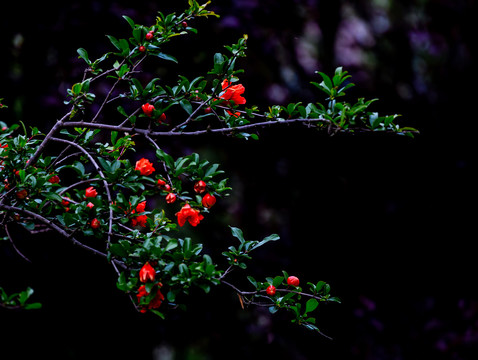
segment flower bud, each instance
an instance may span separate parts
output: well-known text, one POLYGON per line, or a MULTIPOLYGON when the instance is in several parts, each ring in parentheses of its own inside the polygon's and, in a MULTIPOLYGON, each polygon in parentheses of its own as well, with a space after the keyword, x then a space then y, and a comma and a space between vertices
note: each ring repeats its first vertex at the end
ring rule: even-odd
POLYGON ((271 296, 275 295, 276 291, 276 287, 272 285, 271 284, 268 288, 267 286, 266 293, 271 296))
POLYGON ((94 229, 98 229, 99 228, 101 224, 99 220, 96 218, 94 218, 91 222, 90 226, 94 229))
POLYGON ((169 193, 166 197, 166 202, 169 204, 171 204, 175 202, 176 201, 177 195, 173 193, 169 193))
POLYGON ((206 189, 207 185, 203 180, 200 180, 196 182, 194 186, 194 191, 199 194, 203 193, 206 189))
POLYGON ((287 280, 287 284, 295 287, 299 286, 300 281, 299 280, 296 276, 289 276, 287 280))
POLYGON ((141 269, 139 273, 139 275, 140 281, 144 283, 148 281, 148 280, 153 281, 154 281, 155 275, 155 269, 148 263, 150 262, 146 262, 141 269))
POLYGON ((90 187, 85 190, 85 197, 87 198, 92 197, 96 197, 98 194, 94 187, 90 187))
POLYGON ((202 205, 207 208, 209 208, 213 206, 216 202, 216 199, 214 195, 208 193, 203 197, 202 201, 202 205))

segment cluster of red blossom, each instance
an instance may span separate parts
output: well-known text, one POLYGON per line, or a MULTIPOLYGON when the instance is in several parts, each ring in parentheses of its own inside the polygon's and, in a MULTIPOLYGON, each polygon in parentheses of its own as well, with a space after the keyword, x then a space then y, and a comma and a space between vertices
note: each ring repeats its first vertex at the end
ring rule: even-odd
MULTIPOLYGON (((197 226, 204 218, 200 211, 191 207, 187 202, 176 214, 178 220, 178 224, 182 227, 187 221, 193 226, 197 226)), ((146 227, 147 219, 147 215, 140 215, 145 211, 146 205, 146 201, 141 201, 134 209, 130 209, 125 211, 126 214, 135 215, 131 217, 131 225, 134 226, 146 227)), ((152 163, 148 160, 143 158, 136 162, 135 170, 139 171, 141 175, 147 176, 152 174, 155 170, 152 163)), ((158 179, 157 184, 160 189, 169 192, 165 200, 170 204, 176 201, 177 195, 171 192, 171 186, 162 179, 158 179)), ((206 193, 202 199, 202 205, 207 208, 212 207, 216 202, 216 197, 210 193, 206 193)), ((206 192, 207 184, 202 180, 198 180, 194 186, 194 191, 199 194, 206 192)), ((98 194, 95 188, 91 186, 85 190, 85 199, 98 196, 98 194)), ((94 229, 97 229, 101 226, 101 222, 96 217, 90 222, 90 226, 94 229)), ((62 204, 65 208, 65 211, 69 211, 68 204, 70 203, 66 200, 62 200, 62 204)), ((95 205, 90 202, 87 205, 90 209, 95 205)))
MULTIPOLYGON (((245 87, 241 84, 233 85, 226 79, 221 83, 222 91, 219 97, 221 100, 225 100, 225 104, 229 106, 231 105, 231 101, 235 105, 242 105, 246 103, 246 99, 242 95, 245 91, 245 87)), ((141 106, 143 112, 146 116, 152 118, 156 110, 153 104, 146 103, 141 106)), ((167 119, 166 115, 164 112, 157 116, 156 120, 160 125, 167 119)), ((236 118, 240 116, 239 112, 234 113, 228 110, 227 109, 227 113, 236 117, 236 118)), ((203 110, 207 113, 212 112, 211 107, 208 107, 203 110)))
MULTIPOLYGON (((178 220, 178 225, 183 226, 187 221, 193 226, 197 226, 204 217, 200 213, 200 211, 191 207, 187 202, 176 215, 178 220)), ((149 160, 142 158, 136 162, 135 170, 139 171, 141 175, 148 176, 152 174, 155 170, 152 163, 149 160)), ((157 180, 157 184, 160 189, 167 192, 166 201, 169 204, 174 203, 178 196, 172 191, 171 186, 163 179, 161 178, 157 180)), ((214 195, 208 192, 202 197, 202 205, 207 208, 211 207, 216 203, 216 199, 214 195)), ((208 185, 202 180, 198 180, 194 186, 194 191, 199 194, 205 193, 208 185)), ((133 226, 137 225, 144 226, 146 220, 145 215, 135 216, 136 221, 133 226)), ((139 213, 144 212, 145 202, 138 205, 135 212, 139 213)))
POLYGON ((159 281, 151 287, 149 287, 150 291, 147 290, 146 283, 149 282, 155 282, 156 271, 147 261, 140 270, 139 275, 140 281, 145 284, 139 287, 137 297, 138 303, 140 303, 142 298, 151 294, 152 291, 155 291, 155 295, 150 301, 148 305, 140 305, 140 312, 145 313, 149 309, 154 309, 159 308, 165 298, 159 289, 163 286, 159 281))

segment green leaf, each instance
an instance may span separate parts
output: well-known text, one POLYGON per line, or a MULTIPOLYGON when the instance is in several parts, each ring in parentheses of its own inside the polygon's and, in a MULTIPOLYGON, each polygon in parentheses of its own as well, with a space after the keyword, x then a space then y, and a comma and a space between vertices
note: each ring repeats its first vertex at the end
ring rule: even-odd
POLYGON ((98 157, 98 161, 103 168, 107 173, 112 173, 112 169, 109 161, 102 158, 103 157, 98 157))
POLYGON ((174 160, 171 156, 161 149, 157 149, 156 152, 156 157, 160 160, 164 162, 169 168, 173 168, 174 166, 174 160))
POLYGON ((28 299, 34 292, 35 291, 31 288, 29 286, 26 290, 22 291, 19 295, 19 299, 20 305, 24 305, 25 303, 28 299))
POLYGON ((114 36, 108 35, 106 35, 110 41, 116 49, 121 50, 121 49, 118 39, 117 40, 114 36))
POLYGON ((272 285, 276 287, 276 288, 280 286, 284 280, 284 277, 282 276, 276 276, 273 280, 272 285))
POLYGON ((245 241, 244 236, 242 230, 236 227, 234 227, 230 226, 232 234, 235 237, 242 243, 246 242, 245 241))
POLYGON ((261 241, 259 242, 250 249, 252 250, 256 249, 259 247, 271 241, 276 241, 280 239, 279 235, 275 234, 272 234, 268 236, 261 241))
POLYGON ((306 303, 306 306, 305 313, 308 313, 313 311, 317 308, 319 303, 318 302, 315 298, 311 298, 313 299, 309 299, 306 303))
POLYGON ((135 27, 135 22, 129 17, 125 15, 123 15, 123 17, 134 30, 135 27))
POLYGON ((62 200, 61 196, 53 192, 44 192, 42 193, 45 198, 49 200, 53 200, 59 202, 63 201, 62 200))
POLYGON ((187 114, 190 115, 192 114, 193 110, 191 103, 188 100, 184 99, 180 101, 180 105, 187 114))
POLYGON ((252 285, 253 285, 256 289, 258 285, 256 280, 251 276, 247 276, 247 278, 252 285))
POLYGON ((78 50, 77 48, 77 53, 79 54, 79 58, 83 59, 89 66, 91 64, 91 60, 90 62, 87 51, 83 48, 79 48, 78 50))
POLYGON ((160 52, 156 54, 152 54, 164 60, 171 61, 177 63, 178 63, 177 59, 171 55, 170 55, 163 53, 160 52))
POLYGON ((158 316, 162 319, 164 320, 165 318, 164 314, 159 311, 154 309, 150 309, 151 312, 158 316))
POLYGON ((322 72, 316 72, 323 78, 323 82, 321 84, 323 83, 327 89, 331 90, 334 86, 332 81, 329 76, 322 72))
POLYGON ((42 308, 42 304, 40 303, 30 303, 32 304, 27 304, 23 307, 27 310, 39 309, 42 308))
POLYGON ((222 65, 225 61, 223 54, 219 53, 216 53, 214 56, 214 65, 222 65))

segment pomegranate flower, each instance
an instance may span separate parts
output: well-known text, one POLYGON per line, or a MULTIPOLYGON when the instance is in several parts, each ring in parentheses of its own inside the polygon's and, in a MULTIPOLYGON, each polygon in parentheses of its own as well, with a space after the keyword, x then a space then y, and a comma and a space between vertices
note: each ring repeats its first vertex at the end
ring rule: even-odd
POLYGON ((150 262, 146 262, 141 269, 139 273, 139 277, 140 281, 144 283, 148 281, 148 280, 153 281, 154 281, 155 275, 155 269, 148 263, 150 262))
POLYGON ((155 109, 156 108, 152 105, 148 103, 146 103, 142 105, 142 109, 145 115, 149 117, 151 117, 155 109))
POLYGON ((85 197, 87 198, 92 197, 96 197, 98 194, 94 187, 90 186, 92 187, 87 188, 85 191, 85 197))
POLYGON ((190 204, 185 204, 178 213, 176 213, 178 220, 178 224, 182 227, 186 222, 187 221, 194 227, 198 225, 200 221, 204 219, 204 218, 200 213, 198 210, 191 208, 190 204))
MULTIPOLYGON (((148 309, 154 309, 159 308, 165 298, 163 294, 161 293, 160 288, 162 286, 161 283, 158 283, 158 287, 155 295, 150 301, 148 305, 140 305, 140 311, 141 313, 145 313, 148 309)), ((137 299, 140 303, 142 298, 149 295, 144 284, 138 288, 138 290, 137 299)))
MULTIPOLYGON (((147 219, 147 215, 139 215, 137 216, 136 216, 131 219, 131 223, 133 227, 136 226, 146 227, 147 219)), ((139 214, 145 211, 146 204, 146 200, 138 204, 135 209, 131 211, 131 214, 139 214)))
POLYGON ((241 84, 234 85, 230 85, 230 83, 227 79, 222 82, 222 86, 223 92, 220 96, 221 99, 229 101, 233 101, 235 105, 241 105, 246 103, 246 99, 240 95, 244 94, 245 89, 243 85, 241 84))
POLYGON ((148 160, 144 158, 142 158, 136 162, 136 165, 135 170, 141 171, 140 172, 140 174, 143 175, 147 176, 152 174, 155 170, 152 163, 148 160))

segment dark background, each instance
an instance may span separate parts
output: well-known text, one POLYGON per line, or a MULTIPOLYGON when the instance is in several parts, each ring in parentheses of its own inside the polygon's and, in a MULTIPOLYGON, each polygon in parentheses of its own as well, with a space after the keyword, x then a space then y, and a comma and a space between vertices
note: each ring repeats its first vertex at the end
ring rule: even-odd
MULTIPOLYGON (((283 239, 258 251, 249 272, 258 277, 278 274, 282 269, 299 276, 302 282, 326 280, 343 303, 321 306, 318 325, 331 341, 290 324, 286 315, 271 316, 260 310, 241 311, 236 296, 227 289, 217 288, 208 296, 199 293, 193 297, 187 311, 174 313, 165 321, 135 313, 127 298, 115 289, 115 273, 101 260, 70 246, 59 237, 31 237, 18 228, 17 245, 34 263, 26 263, 5 243, 0 244, 0 285, 11 291, 35 287, 34 300, 43 302, 43 310, 24 312, 0 311, 0 358, 19 359, 38 357, 69 359, 240 359, 244 358, 339 359, 476 359, 478 355, 478 290, 476 286, 475 228, 477 192, 475 89, 476 77, 475 1, 419 1, 221 0, 212 5, 222 19, 197 20, 198 34, 171 44, 167 50, 181 62, 166 72, 163 63, 150 68, 166 80, 174 79, 176 72, 192 77, 204 74, 212 65, 213 54, 248 33, 249 56, 239 64, 246 72, 241 76, 249 106, 324 99, 308 82, 319 80, 314 70, 331 73, 339 64, 351 73, 357 86, 349 92, 351 102, 354 97, 379 98, 371 110, 402 115, 401 124, 418 128, 422 133, 414 139, 379 135, 331 137, 298 127, 264 129, 258 142, 219 138, 203 138, 165 144, 180 155, 194 151, 224 166, 234 189, 233 195, 216 206, 217 221, 210 216, 200 232, 211 248, 229 246, 231 239, 226 224, 242 227, 248 238, 260 238, 276 231, 283 239)), ((67 110, 63 103, 67 88, 82 78, 83 64, 77 59, 76 48, 85 47, 94 59, 111 49, 105 33, 126 38, 129 27, 120 15, 128 15, 139 23, 152 24, 157 11, 180 11, 182 3, 107 1, 73 1, 65 3, 8 3, 0 7, 0 96, 10 108, 0 114, 3 122, 23 121, 45 131, 67 110)))

